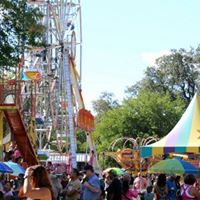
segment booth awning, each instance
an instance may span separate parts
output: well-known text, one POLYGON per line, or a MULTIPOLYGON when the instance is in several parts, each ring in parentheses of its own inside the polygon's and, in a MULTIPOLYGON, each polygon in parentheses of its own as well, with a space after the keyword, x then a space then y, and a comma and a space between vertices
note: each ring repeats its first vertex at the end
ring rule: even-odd
POLYGON ((141 147, 141 156, 144 157, 149 157, 157 155, 162 155, 170 153, 194 153, 199 154, 200 152, 200 96, 196 95, 195 95, 192 100, 187 109, 179 121, 169 134, 157 142, 153 143, 153 144, 141 147))

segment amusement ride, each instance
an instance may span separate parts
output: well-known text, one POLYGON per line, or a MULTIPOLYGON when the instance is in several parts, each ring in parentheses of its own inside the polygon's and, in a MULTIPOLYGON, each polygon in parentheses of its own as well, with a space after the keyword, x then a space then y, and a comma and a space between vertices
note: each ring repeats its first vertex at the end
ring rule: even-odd
POLYGON ((92 137, 92 132, 94 128, 94 116, 85 107, 82 95, 81 81, 82 77, 82 38, 81 7, 80 0, 28 0, 27 5, 39 8, 43 15, 41 23, 45 28, 44 38, 45 46, 40 48, 29 47, 21 58, 14 78, 8 78, 6 73, 0 84, 0 147, 11 141, 16 141, 17 146, 25 162, 29 165, 37 164, 39 162, 38 153, 50 153, 52 145, 56 146, 56 151, 60 153, 67 153, 72 167, 77 167, 76 152, 77 152, 76 141, 76 129, 78 128, 84 131, 86 135, 88 145, 92 156, 91 160, 93 165, 96 170, 100 170, 97 159, 95 146, 92 137), (8 122, 11 134, 4 135, 4 121, 8 122))
POLYGON ((143 171, 146 172, 148 167, 150 163, 154 163, 157 161, 154 157, 154 160, 145 159, 140 156, 140 147, 145 146, 157 141, 158 141, 158 137, 148 136, 150 137, 145 137, 143 138, 139 137, 135 138, 125 137, 118 138, 111 143, 109 148, 108 150, 110 151, 103 153, 103 156, 108 156, 115 160, 122 168, 134 174, 136 174, 143 171))
MULTIPOLYGON (((5 154, 10 146, 16 146, 20 153, 25 163, 29 166, 37 164, 41 161, 41 155, 45 154, 48 157, 53 150, 62 155, 67 155, 70 168, 77 168, 77 143, 76 130, 81 129, 85 134, 90 153, 90 158, 85 160, 92 165, 97 172, 101 171, 98 161, 94 142, 92 138, 92 132, 94 129, 94 116, 85 107, 82 91, 81 83, 82 77, 82 28, 81 7, 80 0, 28 0, 25 6, 31 6, 39 9, 43 16, 40 22, 44 28, 43 40, 45 45, 37 48, 29 46, 21 56, 14 75, 9 72, 3 73, 0 85, 0 161, 4 159, 3 151, 5 154)), ((140 138, 117 138, 111 145, 109 152, 104 152, 104 155, 111 157, 119 163, 121 167, 134 173, 146 171, 150 164, 158 161, 157 156, 166 155, 172 153, 171 157, 179 157, 187 159, 191 157, 192 161, 199 161, 199 156, 200 150, 199 146, 200 140, 199 134, 200 126, 198 122, 200 118, 200 97, 196 94, 185 113, 171 132, 159 141, 156 137, 140 138), (192 129, 185 132, 185 124, 192 129), (120 150, 115 150, 121 145, 120 150), (198 154, 197 158, 192 154, 198 154), (181 136, 185 133, 185 137, 181 136)), ((158 159, 163 159, 163 157, 159 157, 158 159)))

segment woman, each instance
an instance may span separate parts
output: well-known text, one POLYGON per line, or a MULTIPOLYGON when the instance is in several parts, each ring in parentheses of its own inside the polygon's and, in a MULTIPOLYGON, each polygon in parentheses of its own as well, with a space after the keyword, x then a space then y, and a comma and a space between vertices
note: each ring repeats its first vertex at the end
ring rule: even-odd
POLYGON ((176 195, 177 199, 176 197, 177 200, 181 200, 181 185, 180 180, 181 182, 181 177, 180 176, 176 176, 175 181, 177 190, 176 195))
POLYGON ((23 189, 24 195, 32 199, 43 200, 55 200, 52 187, 48 174, 46 170, 43 166, 40 165, 37 165, 27 168, 26 172, 25 172, 23 189))
POLYGON ((164 174, 160 174, 158 177, 157 182, 154 188, 154 190, 155 200, 167 200, 167 196, 168 192, 166 184, 166 175, 164 174))
POLYGON ((124 181, 123 179, 122 186, 122 200, 132 200, 133 198, 137 198, 138 194, 137 190, 130 189, 129 185, 129 181, 125 179, 124 181))
POLYGON ((181 188, 181 194, 182 200, 200 200, 200 192, 192 185, 194 185, 196 181, 196 177, 195 179, 194 175, 190 174, 191 175, 186 175, 184 179, 184 183, 182 187, 181 188))

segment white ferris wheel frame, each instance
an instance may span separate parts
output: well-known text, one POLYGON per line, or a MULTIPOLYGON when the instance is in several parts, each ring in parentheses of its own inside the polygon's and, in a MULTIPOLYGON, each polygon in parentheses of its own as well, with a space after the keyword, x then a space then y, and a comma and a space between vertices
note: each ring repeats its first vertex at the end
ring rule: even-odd
MULTIPOLYGON (((80 79, 76 80, 77 87, 81 87, 82 67, 82 32, 81 9, 80 0, 29 0, 28 4, 38 8, 44 13, 43 23, 46 27, 45 39, 47 44, 46 48, 33 48, 27 52, 27 62, 30 68, 43 68, 43 81, 41 81, 41 85, 48 81, 49 86, 47 94, 50 95, 49 102, 50 109, 52 120, 50 123, 50 128, 57 128, 57 119, 59 115, 56 110, 58 105, 54 105, 61 99, 67 101, 67 106, 65 114, 60 114, 62 117, 62 122, 66 117, 67 122, 63 122, 66 130, 66 136, 68 133, 70 140, 70 147, 72 163, 72 167, 77 167, 76 158, 76 143, 74 129, 75 106, 73 100, 73 92, 71 88, 72 82, 71 70, 69 64, 69 56, 76 62, 78 60, 80 79), (37 54, 41 54, 46 51, 45 61, 40 57, 34 56, 37 54), (62 87, 61 91, 58 92, 57 88, 58 82, 62 87), (78 28, 76 26, 78 22, 78 28)), ((43 147, 41 140, 45 138, 41 136, 47 133, 39 128, 38 130, 39 148, 43 147)), ((59 133, 55 132, 58 147, 61 149, 63 138, 63 134, 58 137, 59 133)), ((48 129, 47 140, 49 144, 51 136, 51 131, 48 129)), ((79 107, 83 107, 85 105, 79 105, 79 107)), ((45 148, 49 145, 46 143, 45 148)), ((47 103, 43 99, 42 102, 47 103)))

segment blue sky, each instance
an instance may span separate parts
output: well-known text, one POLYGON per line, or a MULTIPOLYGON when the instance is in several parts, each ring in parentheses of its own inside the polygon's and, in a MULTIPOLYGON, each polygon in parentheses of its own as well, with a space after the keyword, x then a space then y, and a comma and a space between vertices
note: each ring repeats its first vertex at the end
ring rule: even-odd
POLYGON ((82 0, 83 41, 83 94, 87 107, 91 110, 91 101, 98 98, 102 91, 106 91, 113 92, 120 101, 123 97, 125 88, 132 85, 138 81, 143 77, 144 71, 147 66, 153 63, 155 58, 168 53, 170 49, 177 48, 182 48, 196 47, 200 42, 200 0, 109 0, 82 0))

